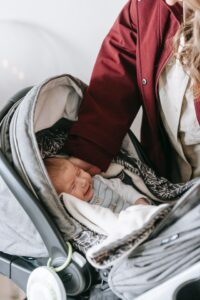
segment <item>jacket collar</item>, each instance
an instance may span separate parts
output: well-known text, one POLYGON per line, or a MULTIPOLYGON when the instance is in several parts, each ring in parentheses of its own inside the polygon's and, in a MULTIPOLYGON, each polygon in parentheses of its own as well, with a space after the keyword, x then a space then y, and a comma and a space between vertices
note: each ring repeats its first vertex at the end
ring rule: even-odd
POLYGON ((166 0, 162 0, 164 3, 173 14, 180 25, 182 23, 183 19, 183 8, 181 4, 177 2, 175 5, 171 6, 167 5, 168 4, 164 1, 166 0))

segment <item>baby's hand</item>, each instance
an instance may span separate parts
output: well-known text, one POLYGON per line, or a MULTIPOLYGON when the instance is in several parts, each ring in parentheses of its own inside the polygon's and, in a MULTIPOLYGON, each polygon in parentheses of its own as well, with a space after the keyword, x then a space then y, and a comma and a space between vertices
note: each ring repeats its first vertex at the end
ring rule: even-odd
POLYGON ((145 205, 149 205, 148 201, 146 199, 142 198, 141 198, 137 200, 136 200, 135 204, 138 205, 138 204, 145 205))

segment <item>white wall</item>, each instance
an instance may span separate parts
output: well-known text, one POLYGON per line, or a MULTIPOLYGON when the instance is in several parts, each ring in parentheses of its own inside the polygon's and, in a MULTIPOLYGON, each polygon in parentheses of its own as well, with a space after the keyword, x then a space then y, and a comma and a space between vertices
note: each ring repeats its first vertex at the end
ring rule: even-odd
POLYGON ((94 62, 102 41, 123 6, 128 1, 124 0, 5 0, 7 1, 0 0, 0 38, 1 42, 0 53, 0 99, 1 104, 22 87, 32 85, 50 76, 63 73, 70 73, 80 78, 88 83, 94 62))

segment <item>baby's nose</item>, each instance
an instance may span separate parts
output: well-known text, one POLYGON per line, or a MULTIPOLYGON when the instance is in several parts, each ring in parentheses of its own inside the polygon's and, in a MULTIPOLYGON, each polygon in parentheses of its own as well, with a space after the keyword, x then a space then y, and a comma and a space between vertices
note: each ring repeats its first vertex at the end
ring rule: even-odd
POLYGON ((77 180, 79 180, 79 183, 83 189, 87 184, 88 180, 86 178, 82 177, 81 177, 77 180))
POLYGON ((81 181, 82 187, 85 187, 87 183, 87 180, 86 179, 82 179, 82 183, 81 181))

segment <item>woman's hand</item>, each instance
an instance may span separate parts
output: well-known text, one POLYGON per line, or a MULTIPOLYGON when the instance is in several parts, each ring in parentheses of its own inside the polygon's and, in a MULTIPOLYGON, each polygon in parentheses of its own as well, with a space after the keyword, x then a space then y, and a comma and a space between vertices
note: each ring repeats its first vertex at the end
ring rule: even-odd
POLYGON ((93 176, 100 173, 101 171, 98 167, 91 164, 85 161, 75 157, 70 157, 69 160, 75 165, 76 165, 85 171, 89 173, 93 176))

